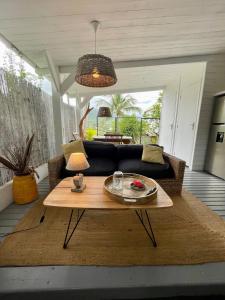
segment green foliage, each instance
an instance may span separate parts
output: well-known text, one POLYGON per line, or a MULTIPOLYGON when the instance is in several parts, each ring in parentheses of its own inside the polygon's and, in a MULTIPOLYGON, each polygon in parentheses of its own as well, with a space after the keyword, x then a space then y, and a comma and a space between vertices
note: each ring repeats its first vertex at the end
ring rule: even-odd
POLYGON ((87 128, 85 131, 85 136, 86 140, 91 141, 92 141, 94 136, 97 135, 97 130, 93 128, 87 128))
POLYGON ((162 106, 163 92, 161 92, 158 99, 156 103, 151 106, 150 108, 145 111, 143 116, 147 118, 153 118, 156 120, 143 120, 143 128, 146 129, 141 131, 146 133, 145 134, 151 138, 151 143, 156 143, 158 142, 159 132, 160 121, 161 113, 162 106))
POLYGON ((7 51, 4 53, 3 62, 3 67, 6 72, 5 77, 6 75, 8 88, 12 92, 15 88, 15 78, 17 78, 22 81, 25 80, 29 82, 35 86, 39 88, 41 87, 41 81, 43 78, 42 76, 38 76, 29 72, 26 71, 24 66, 24 62, 22 58, 21 57, 19 63, 15 56, 11 51, 7 51))
POLYGON ((120 94, 115 94, 114 96, 113 94, 109 100, 104 99, 100 99, 98 103, 98 107, 102 106, 106 106, 110 108, 112 115, 116 117, 128 115, 126 114, 131 113, 137 114, 135 113, 141 113, 141 109, 137 106, 135 106, 137 102, 137 100, 133 98, 129 95, 124 96, 120 94))
POLYGON ((19 72, 18 77, 22 80, 26 79, 27 75, 27 71, 26 73, 23 62, 21 61, 20 65, 19 66, 19 72))
POLYGON ((107 132, 114 132, 115 130, 115 120, 114 118, 104 117, 100 117, 102 118, 98 118, 98 135, 103 135, 107 132))
MULTIPOLYGON (((98 107, 103 106, 110 107, 111 112, 114 117, 119 117, 117 121, 117 131, 123 134, 128 136, 132 136, 135 142, 139 142, 141 127, 141 118, 136 116, 137 113, 141 113, 140 107, 136 106, 137 100, 133 98, 129 95, 125 96, 119 94, 117 95, 113 95, 107 99, 99 99, 98 104, 97 102, 98 107), (129 113, 132 113, 132 116, 129 116, 129 113)), ((157 101, 157 102, 144 112, 143 117, 148 119, 142 119, 142 142, 147 143, 157 143, 158 141, 161 110, 162 104, 163 92, 161 92, 157 101)), ((115 131, 115 124, 112 118, 99 118, 98 134, 101 135, 108 131, 115 131)))
POLYGON ((144 113, 144 117, 156 118, 160 118, 161 112, 161 110, 162 104, 158 102, 154 104, 153 104, 151 108, 149 110, 144 113))
POLYGON ((140 120, 135 116, 130 116, 132 117, 120 118, 118 124, 119 132, 127 136, 131 136, 134 138, 135 142, 138 142, 138 139, 140 135, 140 120))
POLYGON ((156 137, 158 140, 159 132, 160 120, 158 119, 143 119, 142 126, 142 134, 146 134, 144 135, 154 138, 152 137, 156 137))
POLYGON ((151 106, 151 107, 144 112, 144 117, 155 118, 160 119, 161 114, 162 102, 163 96, 163 92, 161 92, 158 99, 156 103, 151 106))

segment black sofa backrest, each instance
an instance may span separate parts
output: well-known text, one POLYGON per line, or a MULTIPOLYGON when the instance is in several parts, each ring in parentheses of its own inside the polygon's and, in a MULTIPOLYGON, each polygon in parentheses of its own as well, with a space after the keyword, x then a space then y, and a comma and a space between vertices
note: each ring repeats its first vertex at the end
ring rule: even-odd
POLYGON ((86 153, 89 158, 98 157, 111 158, 109 159, 116 160, 117 158, 117 150, 114 144, 110 143, 101 142, 95 141, 85 141, 83 142, 86 153))
POLYGON ((118 160, 127 159, 141 159, 143 150, 143 145, 139 144, 130 145, 116 145, 117 151, 117 158, 118 160))
MULTIPOLYGON (((112 143, 108 143, 96 141, 84 141, 83 144, 88 157, 91 158, 98 157, 109 158, 113 160, 117 161, 125 159, 141 159, 143 150, 143 145, 139 144, 131 144, 127 145, 121 144, 115 145, 112 143)), ((153 146, 157 146, 159 145, 155 145, 153 146)))

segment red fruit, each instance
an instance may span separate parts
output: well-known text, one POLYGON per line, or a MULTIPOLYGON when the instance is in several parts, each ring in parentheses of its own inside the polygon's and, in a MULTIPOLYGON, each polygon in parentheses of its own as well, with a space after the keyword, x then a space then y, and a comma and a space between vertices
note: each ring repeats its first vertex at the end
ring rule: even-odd
POLYGON ((134 185, 140 188, 143 188, 144 186, 142 182, 138 180, 134 180, 133 183, 134 185))
POLYGON ((141 183, 139 180, 134 180, 133 182, 135 185, 141 183))

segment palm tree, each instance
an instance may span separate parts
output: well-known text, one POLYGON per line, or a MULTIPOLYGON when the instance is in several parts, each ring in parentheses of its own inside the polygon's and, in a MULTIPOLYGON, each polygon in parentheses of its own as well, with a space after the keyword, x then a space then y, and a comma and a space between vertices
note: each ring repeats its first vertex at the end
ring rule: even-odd
POLYGON ((157 100, 151 107, 144 111, 144 112, 143 116, 146 117, 160 119, 162 105, 163 97, 163 91, 161 91, 157 100))
POLYGON ((114 115, 116 117, 120 117, 125 115, 128 113, 133 113, 133 114, 142 112, 141 108, 140 107, 134 105, 137 103, 137 100, 133 98, 129 95, 124 96, 120 94, 113 94, 109 100, 104 99, 100 99, 99 103, 98 101, 98 106, 106 106, 110 108, 112 115, 114 115))

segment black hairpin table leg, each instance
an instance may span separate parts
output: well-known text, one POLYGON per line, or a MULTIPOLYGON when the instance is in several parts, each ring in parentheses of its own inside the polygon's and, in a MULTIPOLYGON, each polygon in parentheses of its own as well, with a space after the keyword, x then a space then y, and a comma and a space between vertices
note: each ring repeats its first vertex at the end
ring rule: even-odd
POLYGON ((74 209, 72 209, 69 219, 69 220, 66 233, 64 241, 63 248, 66 249, 69 242, 72 237, 74 232, 78 225, 85 211, 85 209, 82 210, 82 211, 79 209, 77 209, 77 215, 76 222, 72 231, 70 234, 70 236, 69 234, 69 231, 73 215, 74 211, 74 209), (69 236, 69 237, 68 238, 68 234, 69 236))
POLYGON ((143 214, 142 210, 135 210, 136 214, 137 214, 138 218, 143 226, 154 247, 157 247, 157 243, 155 237, 152 227, 149 215, 146 209, 143 214), (146 220, 148 222, 145 222, 145 218, 146 220))

